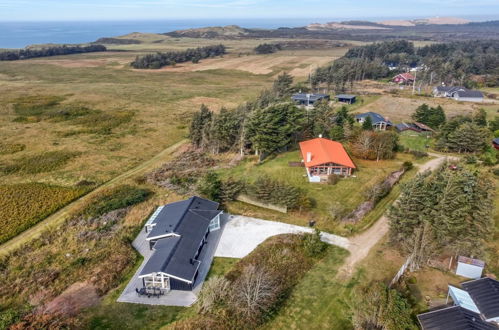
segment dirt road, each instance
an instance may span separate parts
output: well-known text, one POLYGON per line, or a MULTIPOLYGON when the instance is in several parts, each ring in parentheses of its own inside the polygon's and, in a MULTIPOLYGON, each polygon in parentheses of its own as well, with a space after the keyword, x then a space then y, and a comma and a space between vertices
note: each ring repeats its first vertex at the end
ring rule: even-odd
POLYGON ((75 210, 76 210, 89 200, 104 190, 120 184, 134 176, 146 173, 160 166, 177 150, 182 146, 187 143, 187 140, 183 140, 165 149, 151 159, 105 183, 86 195, 69 204, 29 229, 1 245, 0 246, 0 256, 6 255, 27 242, 40 236, 44 231, 53 226, 56 226, 64 222, 71 214, 75 210))
MULTIPOLYGON (((338 273, 338 277, 343 278, 347 278, 351 276, 356 264, 367 256, 370 250, 387 234, 389 227, 387 214, 385 213, 376 223, 367 230, 357 235, 350 238, 350 246, 349 250, 350 254, 341 268, 338 273)), ((418 173, 421 173, 427 170, 435 170, 446 158, 455 159, 454 157, 449 157, 438 154, 430 153, 430 157, 435 157, 425 163, 418 166, 418 173)))

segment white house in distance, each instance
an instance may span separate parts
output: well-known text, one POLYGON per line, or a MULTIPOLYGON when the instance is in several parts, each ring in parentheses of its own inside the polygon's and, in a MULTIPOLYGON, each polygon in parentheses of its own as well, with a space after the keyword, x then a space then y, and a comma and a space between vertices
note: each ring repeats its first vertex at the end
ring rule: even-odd
POLYGON ((458 101, 477 102, 483 102, 484 96, 482 92, 475 90, 470 90, 464 87, 460 86, 436 86, 433 91, 433 95, 436 97, 443 97, 452 98, 458 101))

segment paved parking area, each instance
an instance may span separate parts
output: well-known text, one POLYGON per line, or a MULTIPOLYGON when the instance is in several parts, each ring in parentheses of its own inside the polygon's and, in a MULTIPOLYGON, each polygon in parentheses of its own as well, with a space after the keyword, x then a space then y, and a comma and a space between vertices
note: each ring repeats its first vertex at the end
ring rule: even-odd
MULTIPOLYGON (((243 258, 256 248, 260 244, 268 238, 275 235, 291 233, 309 233, 314 232, 312 228, 259 219, 242 216, 230 216, 229 220, 226 224, 223 233, 215 253, 215 257, 222 257, 243 258)), ((350 245, 349 239, 339 236, 322 232, 322 240, 327 243, 348 249, 350 245)))

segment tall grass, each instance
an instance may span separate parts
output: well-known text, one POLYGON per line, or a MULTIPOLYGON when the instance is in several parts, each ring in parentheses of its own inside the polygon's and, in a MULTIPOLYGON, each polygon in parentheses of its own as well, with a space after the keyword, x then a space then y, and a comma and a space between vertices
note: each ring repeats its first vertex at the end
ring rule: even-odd
POLYGON ((6 185, 0 185, 0 226, 2 229, 0 232, 0 244, 6 241, 32 226, 57 210, 66 204, 89 191, 90 187, 63 187, 50 185, 39 183, 22 183, 24 184, 6 185))
POLYGON ((0 171, 6 174, 20 173, 27 174, 33 174, 53 171, 63 166, 73 158, 79 155, 81 153, 61 150, 59 151, 54 151, 42 153, 31 156, 26 156, 16 159, 13 163, 1 166, 0 167, 0 171))

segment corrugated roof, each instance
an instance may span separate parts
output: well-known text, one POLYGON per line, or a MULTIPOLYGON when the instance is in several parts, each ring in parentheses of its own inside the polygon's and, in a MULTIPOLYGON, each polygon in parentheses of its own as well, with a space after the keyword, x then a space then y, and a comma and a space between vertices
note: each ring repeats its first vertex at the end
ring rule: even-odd
POLYGON ((481 319, 479 314, 473 312, 458 306, 454 306, 418 315, 417 317, 421 325, 423 330, 490 330, 498 330, 495 326, 481 319))
POLYGON ((352 168, 356 168, 353 162, 341 143, 323 138, 316 138, 311 140, 300 142, 299 144, 304 162, 306 167, 310 167, 327 163, 335 163, 352 168), (307 163, 307 153, 311 153, 311 161, 307 163))
POLYGON ((475 280, 470 281, 462 283, 462 287, 467 291, 482 314, 488 319, 499 317, 499 281, 491 279, 486 277, 481 279, 475 280))

